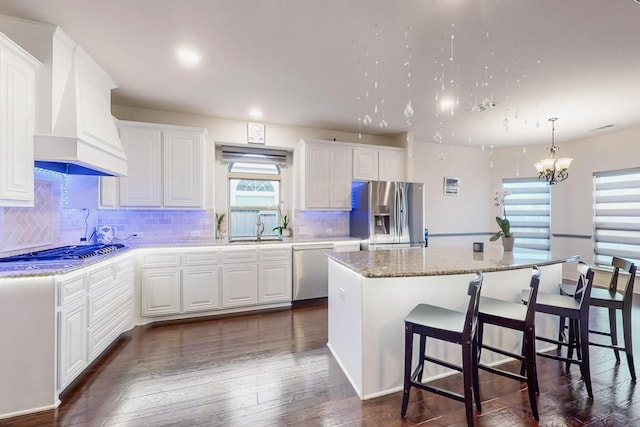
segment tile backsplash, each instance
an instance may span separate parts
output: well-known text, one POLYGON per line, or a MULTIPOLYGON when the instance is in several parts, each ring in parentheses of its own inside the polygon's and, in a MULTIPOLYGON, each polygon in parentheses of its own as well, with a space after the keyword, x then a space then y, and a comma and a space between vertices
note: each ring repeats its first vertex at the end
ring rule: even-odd
MULTIPOLYGON (((125 243, 130 242, 213 242, 215 237, 215 216, 213 210, 199 210, 195 211, 179 210, 122 210, 100 209, 63 209, 66 189, 64 175, 36 169, 35 204, 33 208, 16 208, 10 207, 0 208, 0 254, 7 256, 43 247, 76 244, 83 244, 80 239, 86 237, 88 242, 95 242, 94 230, 96 226, 107 225, 116 227, 118 240, 125 243), (142 238, 134 240, 130 236, 135 233, 144 233, 142 238)), ((291 226, 296 237, 341 237, 349 235, 349 212, 319 211, 294 211, 291 226)))

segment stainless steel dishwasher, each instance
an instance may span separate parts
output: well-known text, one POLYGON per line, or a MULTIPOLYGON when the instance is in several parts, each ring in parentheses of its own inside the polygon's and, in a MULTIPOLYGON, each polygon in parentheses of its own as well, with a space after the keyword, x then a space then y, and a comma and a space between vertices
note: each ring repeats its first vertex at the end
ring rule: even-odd
POLYGON ((292 300, 296 301, 324 297, 328 297, 328 261, 326 255, 334 250, 333 244, 322 243, 324 244, 301 244, 292 246, 293 254, 293 287, 292 300))

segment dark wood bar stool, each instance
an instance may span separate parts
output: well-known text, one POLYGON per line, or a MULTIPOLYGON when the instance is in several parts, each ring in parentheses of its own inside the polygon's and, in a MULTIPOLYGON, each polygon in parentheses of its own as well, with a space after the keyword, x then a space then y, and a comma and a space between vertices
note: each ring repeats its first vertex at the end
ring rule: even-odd
MULTIPOLYGON (((519 374, 479 363, 477 368, 496 374, 520 381, 527 382, 529 398, 533 416, 537 420, 539 419, 536 396, 538 390, 536 366, 535 341, 535 304, 537 297, 541 273, 538 267, 533 267, 528 298, 529 304, 525 306, 521 303, 481 296, 479 305, 478 326, 478 361, 480 357, 480 352, 484 349, 516 359, 521 361, 524 368, 519 374), (515 353, 483 343, 484 324, 489 324, 523 332, 522 350, 520 354, 515 353)), ((479 390, 478 379, 477 375, 474 379, 474 393, 478 394, 479 390)))
MULTIPOLYGON (((636 381, 636 376, 633 357, 632 340, 632 320, 631 316, 632 310, 633 292, 636 270, 635 264, 621 258, 613 257, 611 264, 614 268, 608 288, 592 288, 590 296, 590 306, 595 307, 603 307, 608 309, 609 317, 609 332, 589 329, 590 334, 609 336, 611 340, 611 344, 590 341, 589 345, 613 349, 617 362, 620 362, 619 351, 625 351, 632 380, 636 381), (624 346, 618 346, 617 317, 617 311, 621 311, 623 331, 624 346), (625 289, 620 292, 618 290, 618 280, 620 270, 628 274, 625 289)), ((560 294, 573 296, 576 291, 576 285, 560 284, 560 294)), ((561 322, 560 329, 564 330, 564 322, 561 322)))
MULTIPOLYGON (((589 398, 593 399, 589 360, 589 343, 588 339, 589 327, 589 305, 594 273, 591 267, 583 262, 578 262, 578 278, 575 296, 571 296, 542 292, 538 292, 535 308, 535 312, 550 314, 569 319, 570 325, 569 329, 570 333, 567 340, 554 339, 537 335, 535 339, 551 343, 561 347, 567 347, 567 354, 563 357, 560 351, 555 354, 537 352, 535 355, 565 362, 567 371, 572 363, 579 365, 589 398), (576 354, 574 359, 573 355, 574 349, 576 354)), ((529 290, 522 290, 522 297, 523 303, 528 304, 529 290)))
MULTIPOLYGON (((479 296, 483 278, 482 274, 478 273, 476 277, 469 283, 468 290, 469 300, 466 312, 461 312, 437 306, 426 304, 418 304, 405 318, 405 349, 404 372, 404 386, 401 416, 405 418, 409 399, 409 393, 412 386, 465 403, 466 417, 468 426, 473 426, 473 383, 477 374, 477 321, 479 296), (424 365, 425 361, 449 368, 463 373, 464 390, 463 394, 422 383, 424 365), (443 341, 460 344, 462 349, 462 366, 458 366, 443 360, 426 355, 426 341, 428 337, 443 341), (420 338, 420 351, 418 364, 412 373, 413 340, 414 334, 418 334, 420 338)), ((481 410, 479 398, 476 394, 476 407, 481 410)))

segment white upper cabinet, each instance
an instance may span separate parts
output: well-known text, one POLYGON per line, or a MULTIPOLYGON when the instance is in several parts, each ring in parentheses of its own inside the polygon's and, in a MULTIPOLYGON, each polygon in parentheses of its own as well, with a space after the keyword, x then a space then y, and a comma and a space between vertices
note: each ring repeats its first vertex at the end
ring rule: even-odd
POLYGON ((297 150, 299 175, 298 182, 299 203, 300 209, 315 210, 351 210, 351 204, 352 149, 348 145, 326 141, 306 141, 302 140, 297 150))
POLYGON ((353 180, 405 181, 404 166, 404 152, 402 149, 382 148, 353 148, 353 180))
POLYGON ((154 207, 158 208, 162 206, 162 130, 152 127, 143 127, 122 123, 120 123, 120 137, 129 159, 134 167, 129 168, 128 176, 120 178, 120 207, 154 207))
POLYGON ((0 206, 18 206, 25 207, 34 205, 34 180, 33 176, 34 154, 35 99, 35 71, 41 64, 34 58, 2 33, 0 33, 0 206))
POLYGON ((206 209, 211 200, 205 196, 205 165, 207 133, 206 129, 135 122, 121 121, 119 125, 121 139, 131 166, 127 177, 118 178, 104 177, 100 178, 100 206, 104 208, 179 209, 206 209))

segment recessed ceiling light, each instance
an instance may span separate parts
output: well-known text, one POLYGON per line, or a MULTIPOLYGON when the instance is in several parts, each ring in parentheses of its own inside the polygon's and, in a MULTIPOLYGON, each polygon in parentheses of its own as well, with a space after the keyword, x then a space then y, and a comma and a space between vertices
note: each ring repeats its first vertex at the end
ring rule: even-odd
POLYGON ((252 118, 257 119, 262 118, 263 116, 263 112, 260 110, 256 108, 254 108, 249 111, 249 114, 252 118))
POLYGON ((450 98, 443 98, 440 103, 441 110, 444 111, 445 111, 453 107, 454 105, 454 100, 450 98))
POLYGON ((188 49, 178 49, 177 54, 178 58, 181 63, 186 66, 194 66, 199 63, 200 59, 200 55, 196 52, 192 50, 188 49))

